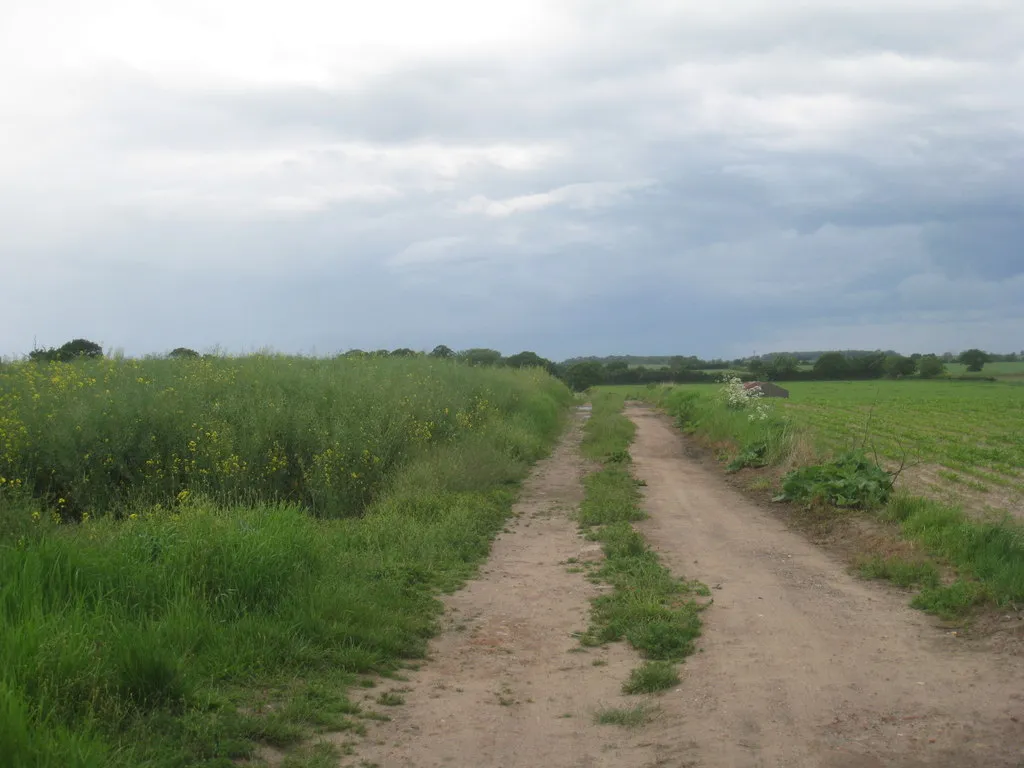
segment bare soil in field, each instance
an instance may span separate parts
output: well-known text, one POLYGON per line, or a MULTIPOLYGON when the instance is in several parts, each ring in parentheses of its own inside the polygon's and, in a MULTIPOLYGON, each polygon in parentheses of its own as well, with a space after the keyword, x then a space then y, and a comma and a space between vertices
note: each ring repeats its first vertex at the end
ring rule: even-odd
POLYGON ((625 697, 619 689, 639 658, 624 644, 579 652, 576 636, 588 626, 589 599, 601 591, 566 564, 571 558, 598 559, 601 550, 578 535, 571 513, 582 497, 581 480, 588 468, 578 455, 579 424, 528 481, 508 532, 499 537, 482 577, 446 600, 446 628, 431 646, 431 658, 405 682, 367 691, 369 700, 390 689, 404 697, 405 705, 388 708, 393 722, 376 723, 347 765, 375 764, 383 768, 454 766, 470 768, 569 767, 848 768, 943 766, 958 768, 1024 766, 1024 658, 968 640, 908 606, 906 594, 852 577, 843 563, 730 486, 716 469, 687 454, 683 438, 667 419, 646 408, 632 405, 626 411, 639 427, 632 451, 636 476, 647 482, 645 506, 651 517, 637 525, 674 573, 712 586, 713 604, 703 614, 705 628, 699 651, 682 666, 682 684, 658 697, 625 697), (594 723, 594 713, 600 708, 630 706, 645 700, 657 709, 651 723, 630 729, 594 723))

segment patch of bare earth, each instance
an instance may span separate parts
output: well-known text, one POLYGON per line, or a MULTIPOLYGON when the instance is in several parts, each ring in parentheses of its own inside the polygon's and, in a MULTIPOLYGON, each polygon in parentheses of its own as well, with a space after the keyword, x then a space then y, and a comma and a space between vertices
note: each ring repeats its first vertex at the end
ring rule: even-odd
POLYGON ((672 571, 711 584, 715 602, 706 612, 702 652, 687 661, 682 686, 662 699, 663 718, 644 728, 645 738, 658 745, 662 765, 810 768, 871 768, 875 766, 944 766, 968 768, 1024 765, 1024 659, 991 645, 971 642, 908 607, 905 594, 851 577, 843 560, 827 553, 728 484, 717 469, 687 454, 686 442, 666 418, 645 407, 632 406, 626 411, 639 427, 632 451, 637 476, 646 482, 646 506, 652 517, 638 525, 672 571))
POLYGON ((599 767, 656 765, 662 750, 643 729, 629 730, 594 723, 594 715, 601 708, 633 706, 645 698, 624 696, 619 689, 640 659, 624 643, 580 652, 578 637, 589 625, 589 600, 602 591, 567 561, 600 559, 600 546, 581 538, 571 515, 583 497, 582 478, 590 469, 579 456, 581 424, 577 422, 547 461, 540 462, 526 483, 507 532, 498 537, 480 579, 446 599, 445 630, 432 642, 428 661, 404 683, 386 683, 366 692, 368 705, 389 689, 399 691, 405 704, 385 708, 392 721, 368 724, 368 735, 343 765, 373 764, 386 768, 461 766, 476 768, 599 767))

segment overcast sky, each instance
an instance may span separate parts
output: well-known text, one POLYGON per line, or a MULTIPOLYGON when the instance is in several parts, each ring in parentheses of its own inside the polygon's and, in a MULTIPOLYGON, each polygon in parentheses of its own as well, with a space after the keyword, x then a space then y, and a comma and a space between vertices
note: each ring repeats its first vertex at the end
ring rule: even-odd
POLYGON ((1001 352, 1024 349, 1024 3, 1019 0, 430 0, 89 0, 2 0, 0 9, 0 354, 18 354, 81 336, 136 354, 188 347, 331 353, 349 348, 491 346, 510 353, 527 348, 557 359, 580 354, 655 353, 730 357, 773 350, 864 347, 939 352, 977 346, 1001 352))

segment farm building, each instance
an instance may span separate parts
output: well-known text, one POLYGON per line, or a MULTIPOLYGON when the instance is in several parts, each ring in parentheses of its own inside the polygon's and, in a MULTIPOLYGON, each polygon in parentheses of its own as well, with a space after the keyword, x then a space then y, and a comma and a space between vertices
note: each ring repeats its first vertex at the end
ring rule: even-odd
POLYGON ((789 391, 771 382, 758 382, 748 382, 744 384, 744 389, 748 390, 755 387, 759 387, 763 397, 768 397, 789 398, 789 391))

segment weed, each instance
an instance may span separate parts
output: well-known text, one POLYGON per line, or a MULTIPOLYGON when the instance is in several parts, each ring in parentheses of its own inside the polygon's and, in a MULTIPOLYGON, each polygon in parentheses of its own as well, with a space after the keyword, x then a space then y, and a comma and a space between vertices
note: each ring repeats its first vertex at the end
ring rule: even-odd
POLYGON ((649 705, 639 704, 628 708, 605 708, 596 712, 594 718, 595 723, 601 725, 616 725, 627 728, 635 728, 647 724, 653 719, 654 711, 649 705))
POLYGON ((754 468, 766 466, 768 463, 768 453, 769 447, 766 442, 760 442, 755 444, 744 447, 726 467, 727 472, 736 472, 743 468, 751 467, 754 468))
POLYGON ((892 477, 863 453, 848 453, 824 464, 802 467, 791 471, 782 479, 782 493, 775 497, 775 501, 793 501, 806 503, 821 502, 840 507, 869 509, 884 505, 892 490, 892 477))
POLYGON ((623 692, 627 694, 654 693, 668 689, 679 684, 680 678, 675 666, 670 662, 656 661, 646 663, 632 671, 629 679, 623 686, 623 692))
POLYGON ((401 694, 391 691, 383 692, 377 697, 376 702, 383 706, 397 706, 405 704, 405 698, 401 694))
POLYGON ((518 703, 514 697, 514 694, 511 688, 506 684, 504 684, 499 691, 495 693, 499 704, 506 707, 512 706, 518 703))

